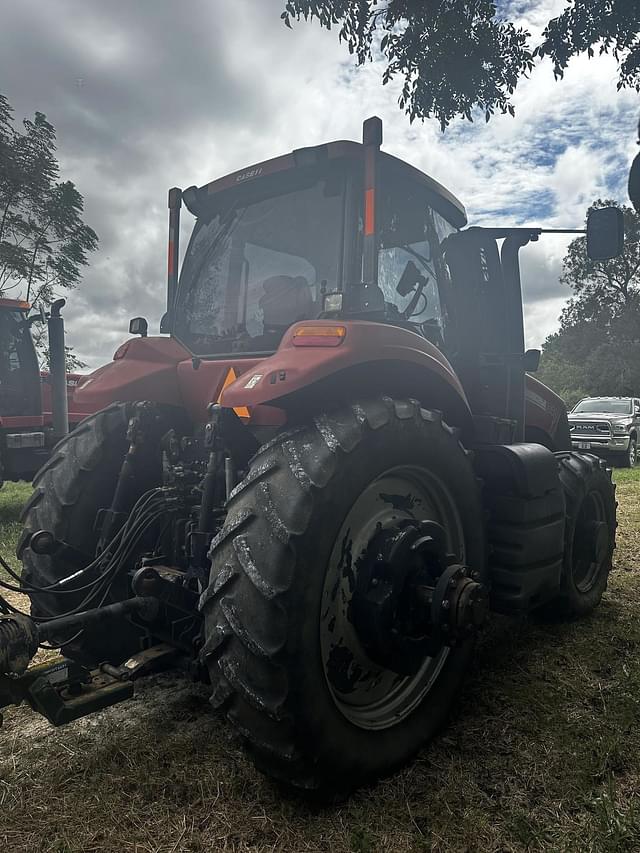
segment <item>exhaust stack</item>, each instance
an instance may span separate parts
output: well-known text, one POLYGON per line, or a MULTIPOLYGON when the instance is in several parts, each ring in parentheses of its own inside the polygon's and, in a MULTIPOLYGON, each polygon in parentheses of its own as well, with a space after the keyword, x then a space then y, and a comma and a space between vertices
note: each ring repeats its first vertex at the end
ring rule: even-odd
POLYGON ((182 203, 182 192, 180 188, 174 187, 168 192, 169 226, 168 265, 167 290, 167 313, 171 326, 173 321, 174 307, 177 289, 178 279, 179 245, 180 219, 180 211, 182 203))
POLYGON ((66 299, 59 299, 52 303, 48 324, 49 352, 51 382, 53 431, 56 438, 61 438, 69 432, 66 367, 66 360, 64 322, 60 312, 66 303, 66 299))

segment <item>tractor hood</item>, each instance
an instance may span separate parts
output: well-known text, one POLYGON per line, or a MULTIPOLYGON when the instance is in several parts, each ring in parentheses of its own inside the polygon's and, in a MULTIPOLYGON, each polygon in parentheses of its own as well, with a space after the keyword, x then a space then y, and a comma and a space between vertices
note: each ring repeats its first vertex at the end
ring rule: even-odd
POLYGON ((112 362, 97 369, 82 381, 77 387, 70 402, 70 410, 85 412, 95 412, 115 401, 151 400, 162 403, 180 405, 182 401, 178 386, 177 367, 179 362, 189 357, 189 352, 174 339, 163 337, 131 338, 121 345, 114 354, 112 362))

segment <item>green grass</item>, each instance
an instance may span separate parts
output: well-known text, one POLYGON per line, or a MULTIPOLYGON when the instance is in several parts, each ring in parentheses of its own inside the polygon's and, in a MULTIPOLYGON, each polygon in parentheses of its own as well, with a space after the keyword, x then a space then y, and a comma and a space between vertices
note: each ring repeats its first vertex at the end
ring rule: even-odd
MULTIPOLYGON (((204 687, 191 685, 169 673, 140 683, 136 699, 61 729, 53 729, 27 709, 10 709, 0 733, 0 849, 20 851, 133 851, 140 853, 178 853, 202 851, 300 851, 496 853, 511 851, 558 851, 594 853, 631 853, 640 849, 640 471, 617 471, 620 525, 615 565, 603 602, 591 617, 576 623, 553 624, 495 618, 479 644, 471 673, 449 726, 408 768, 334 809, 316 809, 286 798, 249 765, 223 718, 210 712, 204 687)), ((29 488, 17 487, 13 501, 0 491, 1 547, 12 548, 18 529, 15 519, 29 488)))
MULTIPOLYGON (((29 483, 21 482, 5 482, 0 491, 0 554, 15 571, 18 567, 18 562, 15 553, 17 541, 22 530, 22 526, 19 519, 23 505, 31 494, 32 488, 29 483)), ((0 577, 5 577, 1 567, 0 568, 0 577)))

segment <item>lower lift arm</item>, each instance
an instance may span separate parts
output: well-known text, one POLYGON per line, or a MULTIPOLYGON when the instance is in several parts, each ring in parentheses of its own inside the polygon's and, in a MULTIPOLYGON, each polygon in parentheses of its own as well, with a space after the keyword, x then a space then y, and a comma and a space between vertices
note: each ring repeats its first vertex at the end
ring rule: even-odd
POLYGON ((75 614, 37 623, 28 616, 17 614, 0 617, 0 725, 2 721, 1 710, 9 705, 18 705, 25 701, 36 711, 42 714, 54 725, 61 725, 130 697, 133 693, 133 679, 170 662, 176 656, 176 648, 165 644, 157 645, 139 653, 117 668, 105 663, 95 671, 59 656, 55 660, 26 669, 41 642, 51 640, 70 630, 77 630, 122 616, 136 615, 145 620, 154 620, 160 602, 154 597, 136 596, 126 600, 75 614))

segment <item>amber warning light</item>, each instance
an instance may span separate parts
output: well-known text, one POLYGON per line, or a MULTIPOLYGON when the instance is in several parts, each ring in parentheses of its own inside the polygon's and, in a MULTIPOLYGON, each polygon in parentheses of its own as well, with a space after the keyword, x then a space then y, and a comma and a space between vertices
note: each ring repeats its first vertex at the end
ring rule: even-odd
POLYGON ((343 341, 346 335, 346 327, 342 326, 316 325, 304 325, 296 328, 293 339, 293 345, 297 347, 335 347, 340 345, 343 341))

